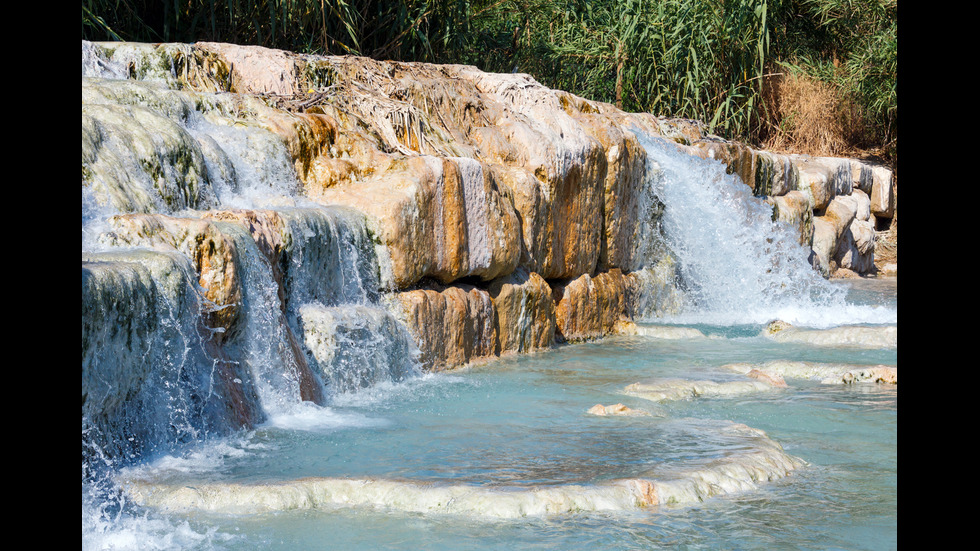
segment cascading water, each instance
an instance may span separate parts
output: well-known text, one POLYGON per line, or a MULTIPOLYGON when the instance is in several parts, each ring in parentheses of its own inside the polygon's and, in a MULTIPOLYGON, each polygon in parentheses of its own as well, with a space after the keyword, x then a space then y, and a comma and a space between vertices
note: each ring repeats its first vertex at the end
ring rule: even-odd
POLYGON ((128 81, 126 68, 102 59, 83 45, 83 170, 82 215, 83 293, 83 535, 105 543, 123 534, 102 532, 132 505, 120 497, 110 476, 121 467, 175 454, 204 442, 232 435, 243 426, 297 427, 306 430, 327 430, 364 423, 360 416, 340 414, 330 407, 331 397, 382 383, 402 381, 419 375, 414 344, 404 328, 386 310, 381 297, 385 267, 362 215, 339 207, 325 207, 304 201, 290 155, 281 139, 259 126, 231 124, 219 105, 211 112, 153 82, 128 81), (202 313, 211 309, 188 257, 138 233, 120 238, 111 217, 129 212, 159 212, 168 216, 207 220, 231 245, 242 288, 236 321, 230 331, 201 326, 202 313), (278 259, 261 250, 233 209, 264 209, 283 224, 276 229, 283 244, 278 259))
POLYGON ((679 313, 665 317, 668 322, 715 325, 755 325, 780 320, 794 324, 821 327, 842 323, 895 323, 894 317, 882 318, 881 310, 849 305, 841 288, 831 284, 809 266, 810 251, 799 244, 799 237, 789 225, 773 219, 772 207, 751 193, 751 189, 719 161, 704 159, 683 151, 672 141, 646 136, 642 141, 648 154, 648 185, 653 197, 664 206, 660 227, 666 246, 676 259, 685 301, 679 313))

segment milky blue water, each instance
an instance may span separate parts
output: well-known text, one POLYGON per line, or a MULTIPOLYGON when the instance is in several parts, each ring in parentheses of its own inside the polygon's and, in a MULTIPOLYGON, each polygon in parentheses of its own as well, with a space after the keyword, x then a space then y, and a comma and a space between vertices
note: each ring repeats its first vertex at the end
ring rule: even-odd
MULTIPOLYGON (((445 374, 434 374, 336 397, 329 408, 311 408, 307 416, 278 425, 274 420, 259 429, 200 446, 182 456, 162 458, 137 470, 139 476, 189 486, 206 482, 272 483, 309 477, 364 477, 509 488, 599 484, 619 478, 645 475, 665 476, 674 470, 697 467, 736 450, 739 444, 716 431, 730 420, 760 430, 806 464, 787 476, 752 488, 680 506, 598 512, 579 512, 512 519, 485 516, 407 512, 387 507, 346 507, 339 505, 247 515, 228 515, 195 511, 169 513, 126 505, 110 529, 83 531, 92 547, 139 541, 139 548, 196 549, 697 549, 818 549, 885 550, 897 547, 897 385, 874 384, 832 385, 804 379, 786 379, 788 387, 723 397, 701 397, 656 403, 622 393, 627 384, 667 377, 725 382, 743 377, 721 367, 732 362, 763 362, 780 359, 865 365, 897 364, 897 350, 841 348, 778 343, 754 334, 758 327, 701 327, 712 338, 671 340, 648 337, 611 337, 595 343, 572 345, 445 374), (585 412, 596 403, 619 403, 651 413, 638 417, 592 416, 585 412)), ((895 307, 897 299, 895 280, 850 283, 849 302, 895 307)))

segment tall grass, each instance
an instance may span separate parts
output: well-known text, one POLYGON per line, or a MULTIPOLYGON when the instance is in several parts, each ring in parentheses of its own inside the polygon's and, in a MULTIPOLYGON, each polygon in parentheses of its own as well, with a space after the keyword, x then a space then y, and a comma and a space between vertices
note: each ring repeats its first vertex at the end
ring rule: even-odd
POLYGON ((463 0, 166 0, 82 0, 82 38, 90 40, 123 40, 153 42, 178 42, 217 41, 259 45, 309 53, 352 54, 388 59, 427 60, 435 59, 448 49, 458 47, 462 38, 468 35, 470 3, 463 0))
POLYGON ((772 140, 785 125, 780 119, 776 84, 790 74, 828 85, 848 109, 849 140, 866 144, 897 144, 897 0, 179 0, 82 0, 82 37, 91 40, 173 41, 177 42, 218 41, 261 45, 308 53, 361 55, 382 59, 472 64, 490 72, 527 72, 546 85, 636 111, 702 120, 713 133, 754 143, 772 140))

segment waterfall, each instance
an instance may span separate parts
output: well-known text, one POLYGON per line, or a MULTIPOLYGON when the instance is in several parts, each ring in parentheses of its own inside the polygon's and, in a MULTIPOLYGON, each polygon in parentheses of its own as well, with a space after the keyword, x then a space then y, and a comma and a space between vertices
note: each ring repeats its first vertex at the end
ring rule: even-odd
MULTIPOLYGON (((348 208, 320 205, 306 199, 284 139, 258 124, 242 124, 234 109, 259 108, 212 95, 173 94, 158 77, 147 81, 127 80, 128 70, 99 57, 97 50, 83 43, 83 156, 82 217, 83 283, 83 452, 116 465, 148 458, 152 452, 174 452, 184 444, 267 422, 282 423, 296 415, 336 419, 329 407, 332 397, 381 383, 398 382, 418 374, 417 351, 406 329, 387 310, 384 295, 390 270, 385 250, 375 240, 363 215, 348 208), (241 288, 235 305, 211 305, 191 259, 208 253, 193 243, 205 238, 221 240, 229 252, 228 262, 241 288), (207 326, 201 316, 227 308, 235 310, 226 326, 207 326), (148 217, 129 226, 114 218, 132 213, 148 217), (204 226, 210 233, 193 236, 204 226)), ((128 54, 133 61, 142 59, 138 48, 128 54)))
POLYGON ((881 313, 846 304, 843 290, 822 278, 809 264, 810 251, 799 243, 799 235, 788 224, 773 220, 772 207, 756 197, 737 175, 727 173, 725 165, 716 160, 704 159, 684 151, 676 143, 657 137, 646 136, 641 140, 647 152, 647 189, 655 203, 663 206, 659 231, 676 264, 685 302, 679 313, 667 317, 675 323, 703 323, 721 325, 766 323, 777 319, 795 324, 819 326, 844 322, 855 323, 881 319, 881 313))
POLYGON ((216 350, 212 336, 201 324, 202 301, 190 263, 184 255, 143 250, 82 254, 82 397, 83 457, 112 456, 123 463, 170 451, 214 433, 222 434, 262 420, 262 414, 246 373, 216 350))

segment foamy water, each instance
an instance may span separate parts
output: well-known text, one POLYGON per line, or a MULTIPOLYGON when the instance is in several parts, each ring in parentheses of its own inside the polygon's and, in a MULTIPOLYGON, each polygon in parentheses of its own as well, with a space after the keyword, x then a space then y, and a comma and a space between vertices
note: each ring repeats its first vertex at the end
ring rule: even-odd
POLYGON ((733 174, 726 174, 724 164, 715 160, 697 158, 681 151, 670 141, 648 137, 643 142, 648 154, 648 179, 654 195, 665 205, 662 226, 669 250, 676 256, 687 302, 682 312, 664 318, 671 323, 684 324, 699 323, 721 325, 756 324, 777 320, 810 327, 829 327, 846 324, 897 323, 897 311, 883 306, 847 303, 842 290, 823 279, 808 263, 810 251, 798 243, 798 236, 788 224, 772 220, 772 210, 733 174))

